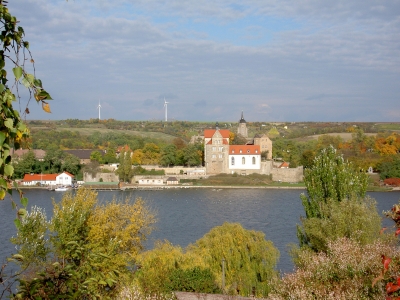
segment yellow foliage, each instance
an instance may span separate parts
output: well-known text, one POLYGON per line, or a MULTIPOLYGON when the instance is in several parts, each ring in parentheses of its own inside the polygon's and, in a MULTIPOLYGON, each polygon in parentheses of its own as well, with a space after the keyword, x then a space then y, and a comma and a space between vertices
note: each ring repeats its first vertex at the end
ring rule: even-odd
POLYGON ((133 204, 128 199, 124 202, 117 202, 115 199, 111 202, 96 206, 88 221, 90 228, 88 238, 91 247, 102 248, 105 254, 112 254, 111 260, 115 267, 119 266, 123 267, 129 265, 135 258, 143 248, 143 242, 152 231, 152 227, 156 220, 154 214, 145 205, 144 201, 140 197, 133 204))
POLYGON ((45 112, 50 113, 51 113, 50 107, 49 104, 43 101, 42 102, 42 108, 45 112))

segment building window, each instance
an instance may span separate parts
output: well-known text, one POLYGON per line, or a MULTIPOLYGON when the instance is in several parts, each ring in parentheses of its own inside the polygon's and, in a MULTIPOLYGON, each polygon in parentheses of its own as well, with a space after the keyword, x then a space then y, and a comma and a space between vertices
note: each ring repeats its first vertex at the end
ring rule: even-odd
POLYGON ((222 159, 222 154, 219 154, 219 158, 222 159))
POLYGON ((235 159, 233 156, 231 159, 231 165, 235 165, 235 159))
POLYGON ((255 153, 258 153, 258 150, 255 150, 255 153))
POLYGON ((242 150, 238 151, 241 153, 242 153, 242 150))
POLYGON ((252 157, 252 163, 253 165, 256 164, 256 160, 255 157, 252 157))
POLYGON ((216 151, 216 147, 212 147, 212 151, 215 152, 216 151))
POLYGON ((245 162, 245 157, 242 157, 242 163, 244 166, 245 162))
POLYGON ((219 151, 222 152, 223 151, 223 147, 219 147, 219 151))
POLYGON ((250 150, 247 150, 247 153, 250 153, 250 150))
POLYGON ((233 153, 235 153, 233 149, 232 152, 233 153))
POLYGON ((215 159, 216 157, 215 153, 214 155, 213 153, 212 158, 215 159))

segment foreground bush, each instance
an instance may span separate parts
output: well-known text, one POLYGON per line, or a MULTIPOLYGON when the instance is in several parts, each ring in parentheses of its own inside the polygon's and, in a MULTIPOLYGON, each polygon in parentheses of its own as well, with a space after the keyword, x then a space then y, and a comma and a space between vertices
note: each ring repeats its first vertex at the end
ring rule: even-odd
MULTIPOLYGON (((382 239, 377 239, 374 243, 366 245, 362 245, 353 240, 345 238, 341 238, 334 242, 329 242, 326 253, 322 252, 316 253, 311 250, 305 248, 298 253, 297 262, 298 268, 294 273, 284 276, 280 284, 275 287, 277 289, 271 299, 369 299, 385 299, 386 294, 385 287, 385 281, 377 281, 373 287, 374 281, 381 276, 382 268, 382 254, 386 257, 390 257, 398 262, 400 258, 400 253, 399 249, 389 242, 382 239)), ((398 263, 391 265, 387 272, 387 277, 391 277, 400 274, 400 266, 398 263)))
POLYGON ((35 208, 19 223, 17 236, 12 239, 19 253, 13 257, 25 272, 19 279, 17 298, 28 299, 90 299, 99 298, 106 299, 116 295, 122 282, 130 277, 136 256, 143 248, 142 244, 151 230, 154 219, 153 215, 139 198, 135 203, 113 201, 107 204, 101 205, 97 203, 97 192, 85 189, 79 189, 75 195, 67 192, 59 204, 54 204, 53 218, 47 223, 44 211, 35 208))
POLYGON ((339 238, 346 237, 365 245, 374 241, 379 236, 379 232, 381 228, 381 217, 378 213, 376 207, 376 201, 368 197, 359 199, 355 197, 348 199, 344 199, 339 202, 329 199, 324 202, 320 203, 320 210, 325 217, 321 218, 316 217, 302 218, 301 221, 302 226, 301 229, 303 233, 302 236, 307 238, 305 245, 315 251, 327 251, 329 241, 333 241, 339 238))

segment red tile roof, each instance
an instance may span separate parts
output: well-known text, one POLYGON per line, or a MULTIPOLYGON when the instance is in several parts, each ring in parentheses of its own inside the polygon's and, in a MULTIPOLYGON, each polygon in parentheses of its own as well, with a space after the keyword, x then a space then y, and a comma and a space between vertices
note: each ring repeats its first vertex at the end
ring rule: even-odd
POLYGON ((229 150, 229 155, 241 155, 245 154, 252 155, 259 155, 261 154, 260 147, 259 145, 230 145, 229 150))
MULTIPOLYGON (((214 129, 205 129, 204 132, 204 137, 207 138, 212 138, 215 133, 218 130, 214 129)), ((225 129, 220 129, 219 132, 223 138, 229 138, 230 132, 229 130, 225 129)))
POLYGON ((25 174, 24 177, 23 181, 25 182, 32 181, 56 181, 56 176, 57 178, 58 174, 25 174))
POLYGON ((289 163, 288 162, 284 162, 278 167, 281 168, 289 168, 289 163))

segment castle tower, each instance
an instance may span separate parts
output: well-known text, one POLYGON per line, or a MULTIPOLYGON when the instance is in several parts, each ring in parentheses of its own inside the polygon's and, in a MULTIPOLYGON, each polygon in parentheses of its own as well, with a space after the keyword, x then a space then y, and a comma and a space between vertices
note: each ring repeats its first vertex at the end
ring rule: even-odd
POLYGON ((241 114, 241 119, 239 120, 239 124, 237 133, 246 138, 248 137, 248 134, 246 122, 243 116, 243 110, 241 114))

